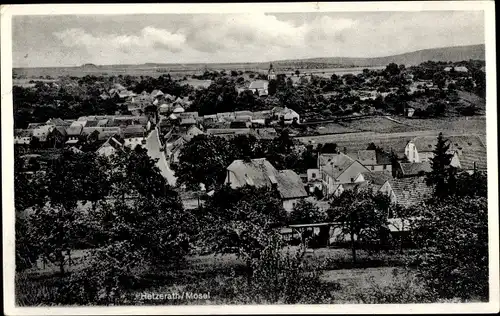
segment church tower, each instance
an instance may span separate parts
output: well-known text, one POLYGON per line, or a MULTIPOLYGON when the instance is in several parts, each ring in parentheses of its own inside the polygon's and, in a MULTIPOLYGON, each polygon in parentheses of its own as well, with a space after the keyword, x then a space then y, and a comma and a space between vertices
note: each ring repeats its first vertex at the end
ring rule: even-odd
POLYGON ((268 81, 275 80, 276 80, 276 74, 273 68, 273 66, 274 65, 270 64, 270 67, 268 71, 268 81))

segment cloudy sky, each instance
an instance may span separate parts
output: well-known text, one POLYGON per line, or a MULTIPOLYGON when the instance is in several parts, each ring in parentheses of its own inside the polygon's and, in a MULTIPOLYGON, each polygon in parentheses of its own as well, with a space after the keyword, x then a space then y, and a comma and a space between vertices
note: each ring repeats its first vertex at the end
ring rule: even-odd
POLYGON ((484 13, 480 11, 430 11, 426 12, 397 12, 295 13, 210 14, 106 15, 13 16, 13 67, 78 66, 85 63, 106 64, 138 64, 150 62, 160 63, 261 62, 283 59, 322 57, 376 57, 402 53, 429 48, 478 44, 484 44, 484 13))

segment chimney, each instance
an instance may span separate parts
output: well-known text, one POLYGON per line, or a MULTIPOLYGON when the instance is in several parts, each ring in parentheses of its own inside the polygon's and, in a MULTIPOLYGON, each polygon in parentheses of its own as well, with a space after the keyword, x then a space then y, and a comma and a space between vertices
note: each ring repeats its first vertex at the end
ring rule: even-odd
POLYGON ((347 153, 347 149, 348 148, 344 147, 343 152, 345 155, 347 153))
POLYGON ((473 169, 474 175, 477 171, 477 165, 475 160, 473 163, 473 169))

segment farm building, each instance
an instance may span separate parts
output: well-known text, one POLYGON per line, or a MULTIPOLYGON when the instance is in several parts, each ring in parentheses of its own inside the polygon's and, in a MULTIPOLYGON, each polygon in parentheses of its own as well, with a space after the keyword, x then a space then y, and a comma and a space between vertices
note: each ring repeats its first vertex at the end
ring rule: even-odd
POLYGON ((342 153, 336 154, 321 154, 318 161, 319 165, 318 166, 324 185, 323 191, 324 195, 329 196, 334 192, 335 185, 341 184, 345 185, 351 183, 357 183, 364 182, 365 180, 362 173, 369 172, 371 171, 361 164, 361 163, 342 153))
POLYGON ((14 132, 14 144, 19 145, 29 145, 31 141, 31 138, 33 134, 33 129, 15 129, 14 132))
POLYGON ((276 189, 279 193, 285 210, 291 212, 298 201, 307 197, 308 195, 302 182, 300 176, 291 170, 276 170, 272 164, 264 158, 252 159, 251 161, 235 160, 227 167, 227 175, 224 183, 229 184, 232 188, 236 188, 248 185, 256 187, 267 187, 276 189))
POLYGON ((143 126, 139 125, 128 125, 123 131, 124 146, 128 146, 134 148, 138 145, 142 146, 143 145, 145 144, 146 132, 145 128, 143 126))
POLYGON ((123 150, 122 149, 124 145, 124 141, 121 137, 117 136, 111 136, 96 152, 97 154, 106 156, 110 156, 114 154, 119 150, 123 150))
POLYGON ((432 171, 431 165, 430 162, 426 161, 424 162, 410 162, 408 163, 398 162, 397 167, 394 173, 395 177, 400 178, 422 176, 432 171))
POLYGON ((260 96, 267 96, 268 94, 268 88, 269 82, 266 80, 256 80, 251 82, 248 88, 248 90, 250 90, 256 93, 260 96))
MULTIPOLYGON (((486 170, 487 166, 486 159, 487 154, 485 145, 477 135, 456 135, 452 136, 444 136, 450 146, 448 151, 454 155, 451 162, 451 165, 464 170, 472 172, 475 168, 479 170, 486 170)), ((436 136, 418 136, 409 141, 405 149, 405 154, 410 162, 422 162, 429 161, 434 155, 433 151, 437 142, 436 136)))
POLYGON ((353 159, 358 161, 367 168, 372 171, 382 171, 386 170, 391 171, 392 167, 390 156, 386 153, 381 151, 373 150, 359 150, 359 151, 347 153, 347 155, 353 159))
POLYGON ((432 187, 427 185, 426 182, 425 177, 414 177, 410 178, 392 179, 385 182, 380 189, 379 192, 386 194, 390 197, 391 202, 406 207, 413 206, 431 197, 433 193, 432 187))

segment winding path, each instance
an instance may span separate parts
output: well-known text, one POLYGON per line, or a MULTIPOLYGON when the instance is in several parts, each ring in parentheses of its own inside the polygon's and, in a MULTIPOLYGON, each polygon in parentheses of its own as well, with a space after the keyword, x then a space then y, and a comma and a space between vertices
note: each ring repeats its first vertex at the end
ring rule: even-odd
POLYGON ((170 186, 175 186, 176 180, 174 173, 170 168, 168 164, 167 160, 163 152, 160 150, 161 146, 161 142, 160 142, 158 130, 155 128, 149 135, 146 140, 146 144, 145 147, 148 151, 149 156, 154 159, 158 159, 156 164, 159 168, 161 173, 165 178, 170 186))

